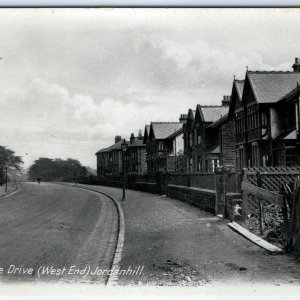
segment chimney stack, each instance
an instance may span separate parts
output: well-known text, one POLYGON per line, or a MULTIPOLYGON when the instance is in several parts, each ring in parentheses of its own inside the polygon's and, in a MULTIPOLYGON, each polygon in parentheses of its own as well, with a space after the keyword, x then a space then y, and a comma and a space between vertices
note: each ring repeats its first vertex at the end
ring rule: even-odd
POLYGON ((134 133, 131 133, 130 140, 131 145, 132 144, 134 140, 135 136, 134 138, 134 133))
POLYGON ((300 72, 300 58, 295 58, 295 62, 293 66, 292 65, 294 72, 300 72))
POLYGON ((138 134, 138 138, 139 140, 143 139, 142 131, 140 128, 138 134))
POLYGON ((224 94, 222 102, 222 106, 229 106, 230 104, 231 96, 225 95, 224 94))
POLYGON ((121 141, 122 140, 121 136, 117 135, 119 136, 115 136, 115 144, 121 141))
POLYGON ((179 120, 179 122, 184 124, 185 123, 187 122, 188 115, 186 114, 181 114, 179 120))

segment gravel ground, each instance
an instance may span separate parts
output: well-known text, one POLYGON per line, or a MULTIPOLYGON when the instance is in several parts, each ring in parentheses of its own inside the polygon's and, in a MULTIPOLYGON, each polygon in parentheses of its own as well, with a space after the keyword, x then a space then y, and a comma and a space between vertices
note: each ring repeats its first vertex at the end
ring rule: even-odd
MULTIPOLYGON (((142 274, 137 276, 119 276, 119 285, 166 286, 200 286, 214 284, 237 284, 267 284, 277 286, 284 284, 300 285, 300 265, 296 263, 292 257, 285 255, 273 255, 255 245, 230 229, 225 221, 182 202, 171 198, 140 192, 128 190, 126 202, 121 202, 124 211, 125 221, 125 241, 121 265, 122 269, 131 268, 140 266, 144 267, 142 274)), ((94 189, 105 192, 120 200, 122 195, 121 189, 97 186, 87 186, 94 189)))

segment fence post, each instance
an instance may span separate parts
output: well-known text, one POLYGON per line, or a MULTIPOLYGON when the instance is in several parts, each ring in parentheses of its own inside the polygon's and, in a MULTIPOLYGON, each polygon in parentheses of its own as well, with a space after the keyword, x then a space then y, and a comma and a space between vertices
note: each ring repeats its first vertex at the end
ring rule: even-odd
POLYGON ((258 170, 256 176, 257 174, 257 185, 258 187, 262 187, 262 179, 261 174, 258 170))
POLYGON ((260 230, 260 234, 263 235, 265 230, 264 217, 264 212, 262 200, 263 199, 259 198, 259 222, 260 230))
POLYGON ((221 214, 224 219, 225 217, 225 208, 226 210, 225 195, 226 191, 225 190, 225 181, 224 168, 222 167, 218 167, 215 171, 215 177, 216 195, 215 214, 217 215, 221 214))

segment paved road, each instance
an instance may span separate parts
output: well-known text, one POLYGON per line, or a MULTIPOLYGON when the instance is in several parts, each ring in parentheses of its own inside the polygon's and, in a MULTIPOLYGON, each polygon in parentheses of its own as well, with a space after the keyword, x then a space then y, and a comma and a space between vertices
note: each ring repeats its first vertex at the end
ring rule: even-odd
POLYGON ((90 192, 70 187, 44 183, 22 183, 19 191, 8 197, 0 198, 0 268, 3 268, 3 272, 0 276, 0 281, 54 281, 89 282, 105 283, 107 279, 107 274, 93 275, 89 274, 98 266, 102 269, 110 269, 117 241, 118 227, 118 212, 116 206, 109 198, 90 192), (38 268, 43 267, 52 267, 58 270, 55 274, 38 276, 38 268), (89 265, 90 273, 83 278, 87 271, 89 265), (79 269, 82 274, 73 274, 79 269))
MULTIPOLYGON (((300 282, 300 264, 288 255, 271 255, 265 250, 257 246, 230 229, 225 221, 180 201, 170 198, 128 190, 127 195, 127 200, 122 203, 125 219, 125 241, 121 265, 123 269, 130 267, 144 266, 141 276, 120 276, 119 284, 163 285, 204 286, 227 284, 233 285, 235 290, 239 284, 253 285, 253 294, 258 284, 267 284, 277 288, 281 285, 292 284, 295 288, 300 282)), ((88 187, 105 192, 113 196, 117 199, 121 199, 121 190, 114 188, 95 186, 88 187)))

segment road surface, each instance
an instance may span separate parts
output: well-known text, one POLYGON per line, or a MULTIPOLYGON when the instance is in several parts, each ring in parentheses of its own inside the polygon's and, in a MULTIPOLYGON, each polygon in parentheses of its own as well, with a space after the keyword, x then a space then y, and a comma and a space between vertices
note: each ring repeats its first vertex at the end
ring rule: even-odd
POLYGON ((98 195, 92 192, 54 184, 44 183, 22 183, 18 192, 8 197, 0 198, 0 281, 5 282, 23 281, 78 282, 94 282, 106 284, 108 276, 103 270, 110 269, 115 252, 118 234, 118 211, 113 201, 105 196, 98 195), (98 267, 102 272, 90 275, 98 267))

